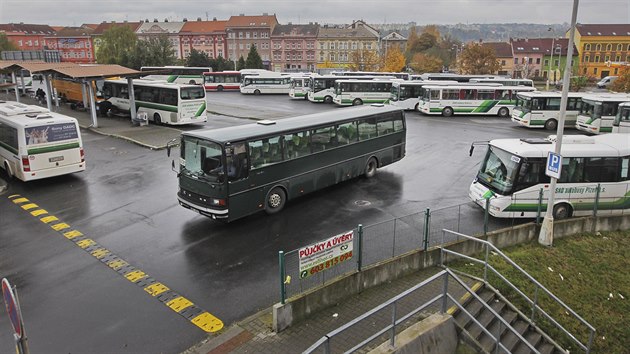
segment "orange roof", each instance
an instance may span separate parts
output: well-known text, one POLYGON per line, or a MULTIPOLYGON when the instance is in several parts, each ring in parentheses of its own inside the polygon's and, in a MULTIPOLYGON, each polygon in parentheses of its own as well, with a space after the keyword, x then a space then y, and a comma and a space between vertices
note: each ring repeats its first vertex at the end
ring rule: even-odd
POLYGON ((201 33, 221 32, 225 32, 225 28, 228 21, 224 20, 216 20, 212 21, 186 21, 180 32, 201 33))
POLYGON ((82 24, 82 27, 87 27, 92 29, 96 29, 99 25, 100 24, 82 24))
POLYGON ((49 26, 56 31, 59 31, 65 27, 63 26, 49 26))
POLYGON ((240 16, 231 16, 227 22, 226 27, 274 27, 278 22, 276 17, 274 13, 274 15, 251 16, 238 15, 240 16))

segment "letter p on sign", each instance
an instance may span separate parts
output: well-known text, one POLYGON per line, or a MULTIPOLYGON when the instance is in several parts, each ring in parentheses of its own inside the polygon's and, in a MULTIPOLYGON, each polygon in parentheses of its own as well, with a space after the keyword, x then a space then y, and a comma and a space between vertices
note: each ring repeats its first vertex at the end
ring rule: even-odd
POLYGON ((548 154, 546 168, 546 175, 553 178, 559 179, 561 171, 562 163, 562 156, 553 152, 549 152, 548 154))

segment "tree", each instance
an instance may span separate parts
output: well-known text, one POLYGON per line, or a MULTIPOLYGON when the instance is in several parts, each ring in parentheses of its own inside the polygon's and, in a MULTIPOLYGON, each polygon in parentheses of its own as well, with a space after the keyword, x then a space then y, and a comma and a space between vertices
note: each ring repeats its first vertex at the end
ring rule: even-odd
POLYGON ((237 63, 237 70, 242 70, 242 69, 246 68, 246 64, 245 60, 242 55, 241 55, 237 63))
POLYGON ((382 68, 382 71, 389 72, 400 72, 405 66, 405 58, 398 45, 395 45, 388 49, 384 61, 382 68))
POLYGON ((421 53, 416 53, 411 60, 408 65, 416 72, 421 73, 430 73, 441 72, 443 65, 443 61, 439 58, 434 56, 428 55, 421 53))
POLYGON ((222 56, 217 57, 219 58, 214 59, 210 59, 210 66, 213 70, 214 71, 227 71, 234 70, 235 68, 235 63, 232 61, 224 59, 222 56))
POLYGON ((164 35, 146 40, 138 40, 134 50, 123 54, 123 62, 126 64, 121 64, 135 69, 139 69, 143 66, 160 66, 173 65, 176 61, 175 53, 167 36, 164 35))
POLYGON ((199 51, 193 48, 185 61, 185 66, 194 67, 206 67, 211 66, 211 60, 207 54, 207 53, 203 51, 199 51))
POLYGON ((126 62, 127 54, 135 49, 137 42, 137 36, 130 26, 115 26, 103 32, 103 34, 100 39, 101 43, 96 54, 98 62, 102 64, 117 64, 122 65, 129 64, 126 62))
POLYGON ((350 56, 350 63, 348 67, 352 71, 377 71, 379 64, 379 57, 375 50, 361 49, 351 51, 350 56))
POLYGON ((623 68, 619 74, 618 78, 614 81, 610 87, 612 91, 621 92, 630 92, 630 66, 623 68))
POLYGON ((484 46, 478 43, 471 43, 466 46, 459 56, 457 65, 461 74, 492 74, 498 71, 501 67, 499 60, 496 58, 496 54, 493 48, 488 46, 484 46))
POLYGON ((262 60, 259 54, 258 53, 255 45, 252 45, 248 54, 245 64, 245 68, 250 69, 264 69, 263 65, 262 60))
POLYGON ((15 51, 20 49, 16 46, 16 45, 9 41, 8 37, 4 33, 0 33, 0 52, 7 51, 15 51))

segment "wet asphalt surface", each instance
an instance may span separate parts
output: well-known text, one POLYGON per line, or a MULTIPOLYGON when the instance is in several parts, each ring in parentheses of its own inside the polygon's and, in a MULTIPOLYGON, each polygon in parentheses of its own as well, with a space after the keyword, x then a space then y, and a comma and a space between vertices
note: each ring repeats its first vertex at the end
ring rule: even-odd
MULTIPOLYGON (((470 158, 467 153, 472 141, 508 137, 547 136, 549 132, 519 128, 506 119, 466 116, 447 119, 410 112, 407 116, 407 155, 402 161, 380 169, 374 179, 355 179, 289 202, 281 213, 271 216, 260 213, 226 225, 196 214, 179 206, 176 199, 177 181, 165 151, 152 151, 122 140, 82 131, 88 167, 83 173, 27 183, 11 180, 8 191, 0 195, 0 277, 7 277, 18 289, 31 353, 137 353, 178 353, 206 338, 207 334, 119 274, 12 202, 8 197, 14 194, 22 195, 128 262, 223 321, 226 327, 279 301, 278 250, 289 251, 353 228, 360 223, 367 225, 424 210, 466 203, 468 188, 483 155, 482 147, 470 158)), ((233 107, 234 116, 251 116, 253 111, 265 116, 279 117, 344 108, 291 100, 284 96, 243 96, 237 93, 209 94, 209 101, 233 107)), ((11 324, 3 308, 0 312, 0 353, 14 352, 11 324)), ((186 128, 195 129, 250 123, 248 119, 212 115, 206 125, 186 128)))

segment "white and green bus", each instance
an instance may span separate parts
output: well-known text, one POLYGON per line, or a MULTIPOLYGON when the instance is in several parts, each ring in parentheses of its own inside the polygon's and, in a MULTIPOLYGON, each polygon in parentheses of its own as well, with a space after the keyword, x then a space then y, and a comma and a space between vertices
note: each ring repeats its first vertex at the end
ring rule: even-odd
POLYGON ((310 89, 310 83, 315 74, 311 74, 305 73, 307 74, 291 74, 289 94, 290 99, 307 99, 308 93, 310 89))
MULTIPOLYGON (((289 200, 362 175, 368 178, 374 176, 378 168, 386 166, 400 160, 405 156, 406 128, 404 111, 391 106, 366 106, 307 115, 273 121, 262 121, 252 124, 216 129, 183 132, 181 138, 178 176, 179 180, 179 191, 177 195, 180 205, 209 217, 229 222, 262 210, 270 214, 278 213, 289 200)), ((170 156, 171 145, 166 149, 170 156)))
MULTIPOLYGON (((203 122, 207 122, 206 107, 206 96, 203 86, 197 85, 181 84, 158 82, 138 79, 133 81, 134 96, 137 112, 146 114, 149 120, 157 124, 179 125, 203 122)), ((103 114, 116 114, 130 111, 130 102, 127 81, 122 79, 105 80, 102 90, 102 95, 105 100, 99 104, 99 111, 103 114)))
POLYGON ((335 83, 335 94, 333 98, 333 103, 344 106, 351 105, 355 106, 357 105, 377 103, 384 103, 389 102, 393 80, 375 80, 351 79, 349 80, 337 80, 335 83))
POLYGON ((630 133, 630 102, 624 102, 619 105, 618 109, 617 114, 613 123, 613 133, 630 133))
MULTIPOLYGON (((538 91, 518 93, 516 102, 512 114, 512 121, 520 125, 530 128, 544 128, 548 130, 556 130, 558 125, 561 99, 561 93, 557 92, 538 91)), ((568 95, 565 118, 565 127, 575 127, 577 116, 580 110, 584 93, 574 92, 569 92, 568 95)))
POLYGON ((40 106, 30 105, 9 101, 0 101, 0 165, 8 176, 17 178, 23 181, 30 181, 84 171, 86 167, 84 151, 78 122, 75 118, 52 112, 40 106))
POLYGON ((495 86, 484 84, 470 84, 466 85, 429 85, 424 87, 420 111, 425 114, 442 115, 447 118, 455 114, 496 115, 500 117, 510 117, 510 110, 515 106, 517 94, 521 92, 535 91, 536 89, 532 87, 520 86, 503 86, 499 85, 495 86))
POLYGON ((335 92, 335 82, 338 80, 348 80, 352 79, 369 80, 392 80, 396 78, 392 76, 352 76, 330 75, 322 75, 320 76, 314 76, 310 81, 310 85, 307 97, 309 101, 316 103, 332 103, 335 92))
POLYGON ((498 77, 491 78, 471 78, 468 83, 497 83, 506 86, 523 86, 534 87, 533 80, 529 79, 517 79, 498 77))
MULTIPOLYGON (((602 136, 564 135, 561 152, 562 162, 560 177, 556 186, 553 210, 553 216, 556 220, 574 216, 592 215, 597 201, 597 215, 606 215, 627 213, 630 208, 630 140, 627 134, 607 134, 602 136)), ((538 215, 539 203, 542 215, 547 210, 550 190, 550 179, 545 173, 548 153, 555 150, 555 135, 544 139, 496 139, 489 142, 487 152, 481 163, 481 167, 470 186, 469 197, 477 204, 483 208, 489 203, 489 215, 500 218, 533 218, 538 215), (540 200, 541 189, 543 193, 540 200)))
POLYGON ((392 84, 390 99, 389 103, 406 110, 419 110, 421 99, 423 92, 422 87, 430 85, 457 85, 458 81, 448 81, 436 81, 432 82, 420 81, 394 81, 392 84))
POLYGON ((203 74, 207 72, 212 72, 212 67, 197 67, 175 66, 142 66, 141 71, 151 72, 142 79, 164 81, 171 83, 188 84, 194 84, 203 85, 204 81, 204 77, 203 74))
POLYGON ((244 76, 241 83, 240 90, 241 94, 252 94, 256 95, 265 94, 288 94, 291 87, 291 77, 288 75, 283 75, 272 73, 271 74, 249 75, 244 76))
POLYGON ((582 105, 579 113, 577 117, 576 129, 593 134, 610 133, 613 129, 613 123, 620 103, 626 102, 630 102, 630 94, 614 93, 604 93, 600 94, 593 94, 585 95, 582 99, 582 105))

